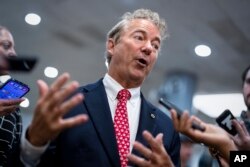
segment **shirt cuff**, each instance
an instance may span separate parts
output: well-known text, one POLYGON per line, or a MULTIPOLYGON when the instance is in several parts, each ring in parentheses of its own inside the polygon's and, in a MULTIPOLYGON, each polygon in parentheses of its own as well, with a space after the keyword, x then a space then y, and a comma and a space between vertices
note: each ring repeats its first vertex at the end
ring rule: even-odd
POLYGON ((20 158, 22 162, 25 166, 26 167, 35 167, 40 161, 40 159, 42 155, 46 150, 48 147, 50 143, 49 141, 46 145, 37 147, 38 146, 33 146, 27 139, 26 137, 27 129, 25 133, 24 132, 21 138, 21 151, 20 158))

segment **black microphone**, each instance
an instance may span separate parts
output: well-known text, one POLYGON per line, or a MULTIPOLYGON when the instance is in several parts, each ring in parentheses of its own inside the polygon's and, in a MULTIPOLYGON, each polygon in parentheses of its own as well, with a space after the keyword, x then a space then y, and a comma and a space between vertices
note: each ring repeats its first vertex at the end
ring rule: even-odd
MULTIPOLYGON (((181 116, 183 112, 183 111, 173 104, 167 101, 164 101, 163 98, 160 98, 159 101, 159 103, 169 110, 174 109, 177 113, 177 117, 179 120, 181 116)), ((195 129, 202 131, 202 132, 205 131, 205 128, 201 126, 194 122, 192 124, 192 128, 195 129)))
POLYGON ((33 69, 37 63, 38 62, 38 58, 33 56, 26 56, 20 55, 22 56, 16 56, 6 57, 3 59, 1 59, 0 70, 17 71, 25 72, 29 72, 33 70, 33 69))

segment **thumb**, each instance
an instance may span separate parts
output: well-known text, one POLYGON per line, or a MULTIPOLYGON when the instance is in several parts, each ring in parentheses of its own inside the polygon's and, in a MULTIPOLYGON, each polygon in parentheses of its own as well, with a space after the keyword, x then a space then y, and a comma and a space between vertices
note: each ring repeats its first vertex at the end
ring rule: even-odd
POLYGON ((39 93, 40 97, 41 97, 45 96, 48 91, 48 89, 49 89, 47 84, 42 80, 38 80, 37 83, 39 91, 39 93))

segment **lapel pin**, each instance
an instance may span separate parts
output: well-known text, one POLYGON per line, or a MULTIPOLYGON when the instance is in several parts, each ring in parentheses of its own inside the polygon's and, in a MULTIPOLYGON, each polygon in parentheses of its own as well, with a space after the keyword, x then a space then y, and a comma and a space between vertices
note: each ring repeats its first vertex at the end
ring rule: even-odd
POLYGON ((154 120, 155 116, 155 115, 151 113, 150 117, 151 115, 151 119, 152 117, 154 120))

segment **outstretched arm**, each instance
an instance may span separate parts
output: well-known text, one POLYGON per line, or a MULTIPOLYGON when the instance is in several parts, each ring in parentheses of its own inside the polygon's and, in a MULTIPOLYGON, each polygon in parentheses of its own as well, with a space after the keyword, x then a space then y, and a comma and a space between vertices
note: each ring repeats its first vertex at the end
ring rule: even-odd
POLYGON ((49 141, 55 138, 59 133, 65 129, 75 126, 82 123, 86 122, 88 118, 86 114, 82 114, 68 119, 63 119, 63 116, 72 108, 78 104, 83 100, 83 94, 77 94, 65 102, 65 99, 77 89, 79 85, 75 80, 67 85, 65 83, 69 80, 70 74, 64 73, 49 87, 44 81, 40 80, 37 82, 38 84, 40 95, 36 105, 33 119, 31 124, 28 129, 27 138, 33 146, 41 146, 45 144, 49 141), (64 84, 66 86, 63 88, 64 84))
POLYGON ((72 94, 78 87, 78 82, 74 81, 66 85, 66 84, 70 77, 69 74, 65 73, 60 76, 56 81, 52 83, 50 87, 43 81, 39 79, 38 83, 39 91, 40 95, 36 105, 33 118, 31 123, 26 132, 26 136, 22 138, 21 151, 21 159, 23 163, 27 165, 36 166, 39 161, 40 157, 46 149, 49 142, 55 138, 64 130, 71 127, 87 122, 88 118, 86 114, 77 115, 77 116, 65 119, 62 117, 75 106, 82 102, 83 98, 83 94, 77 94, 67 100, 68 96, 72 94))
POLYGON ((219 127, 215 125, 206 123, 202 121, 198 118, 194 116, 190 117, 188 113, 184 112, 180 118, 180 119, 177 118, 177 114, 175 110, 171 110, 171 116, 173 120, 174 125, 177 131, 178 131, 186 135, 196 142, 200 143, 204 143, 206 145, 210 147, 212 147, 219 151, 222 157, 229 161, 229 158, 230 150, 237 150, 237 149, 234 143, 230 138, 230 136, 226 131, 219 127), (206 129, 204 132, 191 128, 192 124, 192 122, 195 122, 206 129))

